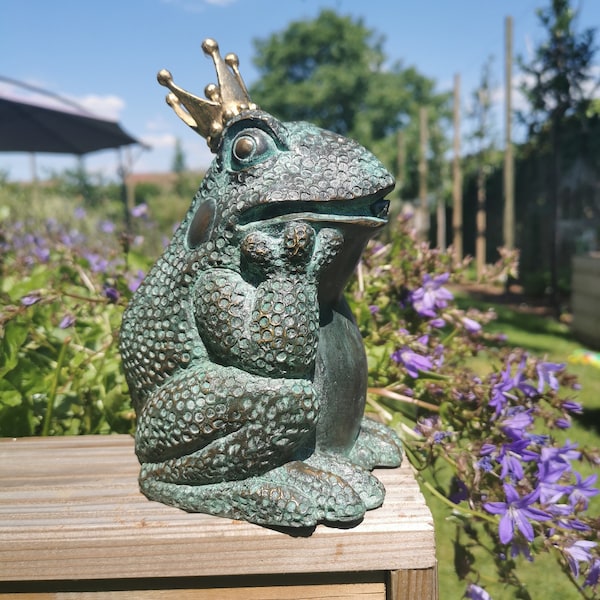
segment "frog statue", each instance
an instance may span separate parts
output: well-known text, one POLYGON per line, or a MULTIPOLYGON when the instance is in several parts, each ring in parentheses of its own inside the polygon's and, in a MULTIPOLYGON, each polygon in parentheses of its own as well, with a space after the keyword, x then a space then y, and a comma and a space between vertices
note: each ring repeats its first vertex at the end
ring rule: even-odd
POLYGON ((222 59, 215 41, 208 39, 201 46, 215 63, 219 84, 207 86, 203 100, 176 86, 169 71, 159 71, 158 81, 171 90, 166 99, 181 119, 204 137, 216 156, 173 239, 136 292, 124 314, 120 342, 123 364, 137 417, 136 452, 141 464, 140 489, 147 497, 192 512, 201 512, 277 527, 312 527, 319 523, 350 526, 360 522, 366 511, 382 505, 385 489, 370 471, 377 466, 399 466, 403 454, 400 440, 390 428, 363 416, 367 381, 367 363, 362 339, 342 292, 368 240, 386 224, 388 205, 385 195, 393 189, 393 178, 376 158, 357 143, 304 122, 281 122, 252 103, 239 73, 237 56, 231 53, 222 59))

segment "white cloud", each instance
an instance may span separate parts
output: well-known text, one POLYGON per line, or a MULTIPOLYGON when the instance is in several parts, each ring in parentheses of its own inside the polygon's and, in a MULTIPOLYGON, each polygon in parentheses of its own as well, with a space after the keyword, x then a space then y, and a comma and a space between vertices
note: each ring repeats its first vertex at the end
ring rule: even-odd
POLYGON ((125 101, 121 98, 115 95, 104 95, 91 94, 78 98, 73 98, 76 102, 98 117, 114 121, 118 121, 122 112, 125 107, 125 101))
POLYGON ((238 0, 162 0, 163 4, 168 4, 185 12, 197 13, 205 11, 207 5, 225 7, 234 3, 238 0))
POLYGON ((141 136, 141 141, 148 145, 153 149, 163 149, 167 148, 169 149, 174 148, 176 141, 176 137, 171 133, 151 133, 149 134, 145 134, 141 136))

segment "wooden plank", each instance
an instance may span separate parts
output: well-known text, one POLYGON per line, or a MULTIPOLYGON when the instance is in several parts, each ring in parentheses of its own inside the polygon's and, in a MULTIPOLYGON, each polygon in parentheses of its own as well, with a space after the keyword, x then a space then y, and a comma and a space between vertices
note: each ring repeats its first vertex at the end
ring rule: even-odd
POLYGON ((573 262, 573 272, 580 273, 584 273, 595 274, 596 276, 600 276, 600 253, 596 256, 580 256, 574 257, 573 262))
POLYGON ((575 271, 573 275, 572 280, 572 289, 574 294, 577 295, 589 296, 600 299, 600 274, 592 273, 583 273, 575 271))
POLYGON ((393 571, 389 573, 389 581, 388 600, 438 600, 439 594, 437 575, 437 566, 435 565, 427 569, 407 570, 393 571))
POLYGON ((577 291, 577 293, 573 293, 572 298, 572 305, 574 316, 576 317, 581 315, 585 315, 598 318, 600 321, 600 294, 596 297, 577 291))
MULTIPOLYGON (((325 585, 254 587, 207 589, 145 590, 97 592, 71 592, 27 593, 17 595, 19 600, 196 600, 200 598, 204 600, 386 600, 385 583, 372 583, 370 584, 341 584, 325 585)), ((14 595, 0 593, 0 600, 15 599, 14 595)))
POLYGON ((376 471, 388 491, 383 508, 368 512, 363 521, 353 529, 340 529, 318 526, 310 536, 292 535, 243 522, 199 514, 191 514, 148 500, 138 491, 137 478, 139 467, 133 448, 133 440, 127 436, 88 436, 84 437, 0 439, 0 562, 0 581, 50 581, 76 579, 112 579, 158 577, 185 577, 256 574, 382 571, 405 569, 431 569, 435 564, 435 547, 432 518, 406 460, 401 468, 376 471))
POLYGON ((594 336, 600 340, 600 314, 597 315, 579 314, 573 317, 572 328, 576 331, 581 332, 590 336, 594 336))

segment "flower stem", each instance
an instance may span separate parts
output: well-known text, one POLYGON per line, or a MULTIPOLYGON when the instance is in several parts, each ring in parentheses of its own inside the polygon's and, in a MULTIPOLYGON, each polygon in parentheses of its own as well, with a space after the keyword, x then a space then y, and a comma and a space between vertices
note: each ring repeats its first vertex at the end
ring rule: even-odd
POLYGON ((439 412, 439 406, 417 399, 393 391, 386 388, 369 388, 367 392, 374 394, 390 398, 402 402, 419 406, 435 412, 439 412))
POLYGON ((42 430, 42 436, 49 436, 55 400, 57 393, 58 385, 62 368, 65 361, 67 347, 71 341, 71 337, 67 337, 63 342, 58 358, 52 383, 47 403, 42 430))
MULTIPOLYGON (((425 480, 421 473, 417 470, 416 476, 426 489, 435 497, 454 511, 465 515, 469 515, 489 522, 497 525, 497 520, 493 517, 487 515, 478 511, 469 509, 458 505, 448 499, 445 495, 438 491, 435 487, 425 480)), ((412 458, 411 463, 416 460, 409 448, 405 448, 406 453, 410 460, 412 458)))

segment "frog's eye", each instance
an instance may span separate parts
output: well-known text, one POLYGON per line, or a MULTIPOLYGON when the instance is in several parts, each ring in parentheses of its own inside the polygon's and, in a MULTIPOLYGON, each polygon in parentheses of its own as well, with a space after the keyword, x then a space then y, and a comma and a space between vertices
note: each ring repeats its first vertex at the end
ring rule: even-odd
POLYGON ((231 145, 231 164, 234 169, 243 169, 251 166, 269 157, 276 148, 273 140, 263 129, 253 128, 240 131, 233 139, 231 145))

